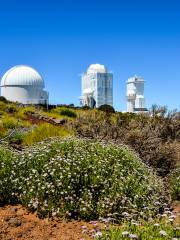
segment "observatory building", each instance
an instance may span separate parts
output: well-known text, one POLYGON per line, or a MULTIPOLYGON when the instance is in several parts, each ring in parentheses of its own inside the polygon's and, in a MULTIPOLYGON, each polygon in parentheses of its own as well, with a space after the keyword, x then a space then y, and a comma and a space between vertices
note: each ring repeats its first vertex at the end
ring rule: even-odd
POLYGON ((148 110, 145 107, 144 89, 144 79, 135 75, 135 76, 128 79, 127 82, 127 112, 143 112, 148 110))
POLYGON ((48 94, 49 93, 44 90, 44 81, 42 77, 36 70, 29 66, 23 65, 19 65, 12 68, 5 73, 1 80, 1 96, 3 96, 8 100, 14 102, 18 102, 24 104, 47 104, 48 102, 48 94))
POLYGON ((92 64, 82 76, 82 86, 81 105, 84 106, 88 106, 92 108, 101 106, 102 105, 107 104, 113 106, 113 77, 112 73, 109 73, 107 69, 104 65, 96 64, 92 64))

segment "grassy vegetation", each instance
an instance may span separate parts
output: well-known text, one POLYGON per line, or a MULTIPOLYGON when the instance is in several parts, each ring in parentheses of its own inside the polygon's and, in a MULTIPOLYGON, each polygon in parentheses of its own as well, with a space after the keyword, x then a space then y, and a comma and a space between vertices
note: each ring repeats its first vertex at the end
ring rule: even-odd
POLYGON ((31 113, 35 113, 36 109, 35 111, 35 107, 31 106, 27 106, 25 107, 19 107, 16 112, 15 116, 18 120, 19 119, 25 120, 27 118, 27 114, 31 113))
POLYGON ((18 126, 19 124, 18 119, 14 117, 9 116, 7 115, 8 116, 3 116, 2 121, 3 127, 7 129, 12 129, 18 126))
POLYGON ((70 135, 72 135, 72 133, 64 128, 63 127, 55 126, 52 125, 48 123, 44 123, 39 125, 30 131, 29 133, 25 134, 22 143, 25 145, 31 145, 44 140, 50 137, 58 136, 63 137, 70 135))
POLYGON ((56 108, 55 108, 49 111, 51 112, 47 113, 50 115, 48 116, 53 116, 59 118, 59 117, 63 117, 64 119, 64 117, 70 120, 74 120, 72 119, 77 117, 78 110, 77 112, 77 110, 64 107, 58 107, 56 108))

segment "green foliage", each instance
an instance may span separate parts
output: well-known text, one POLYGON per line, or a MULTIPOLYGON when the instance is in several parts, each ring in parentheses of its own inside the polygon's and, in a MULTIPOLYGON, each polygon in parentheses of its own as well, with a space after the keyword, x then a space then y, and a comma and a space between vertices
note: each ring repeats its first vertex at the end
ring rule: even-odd
POLYGON ((76 118, 77 116, 77 114, 73 111, 69 109, 64 109, 60 111, 60 115, 65 116, 71 117, 72 118, 76 118))
POLYGON ((2 102, 7 103, 8 101, 5 97, 1 96, 0 97, 0 102, 2 102))
MULTIPOLYGON (((1 102, 0 100, 0 111, 4 113, 5 113, 6 107, 6 103, 5 102, 1 102)), ((2 114, 1 113, 1 115, 2 115, 2 114)))
POLYGON ((124 127, 128 126, 131 121, 134 120, 138 120, 138 116, 139 117, 137 114, 133 113, 128 113, 130 112, 125 113, 119 112, 118 114, 117 112, 116 120, 121 127, 123 126, 124 127))
POLYGON ((3 127, 4 128, 8 130, 9 129, 11 129, 19 127, 29 127, 29 123, 27 121, 18 119, 17 117, 11 116, 7 114, 5 115, 3 115, 1 120, 1 124, 3 127))
POLYGON ((17 106, 14 104, 8 104, 6 107, 6 112, 8 113, 12 113, 10 114, 15 113, 19 110, 18 109, 17 106))
POLYGON ((134 239, 147 240, 151 239, 158 240, 176 240, 180 238, 180 231, 179 227, 174 226, 170 223, 164 220, 160 220, 162 221, 152 222, 145 222, 137 223, 139 222, 126 223, 124 224, 120 227, 111 227, 110 229, 103 232, 102 237, 99 233, 100 237, 95 238, 97 239, 106 240, 125 240, 134 239))
POLYGON ((8 131, 4 128, 2 123, 0 123, 0 138, 6 137, 5 136, 7 132, 8 131))
POLYGON ((5 115, 2 119, 2 121, 4 128, 11 129, 12 129, 18 126, 19 124, 18 119, 17 118, 6 115, 6 117, 5 115))
POLYGON ((101 105, 98 109, 107 113, 115 113, 115 110, 112 106, 105 104, 103 105, 101 105))
POLYGON ((64 129, 63 127, 57 126, 52 125, 48 123, 44 123, 44 124, 39 125, 36 127, 32 129, 32 131, 26 134, 23 139, 23 144, 26 145, 31 145, 35 143, 39 142, 47 138, 51 137, 58 136, 62 137, 67 136, 73 133, 68 132, 70 131, 64 129))
POLYGON ((17 113, 16 116, 18 118, 22 119, 26 119, 28 114, 32 114, 35 113, 35 108, 33 106, 29 106, 27 107, 21 107, 19 108, 17 113))
POLYGON ((15 202, 15 198, 12 195, 13 189, 13 185, 11 181, 9 181, 10 176, 12 173, 12 163, 13 155, 9 150, 3 149, 1 146, 0 149, 0 204, 4 203, 15 202))
POLYGON ((2 203, 13 202, 15 197, 18 202, 21 202, 31 210, 36 210, 40 216, 60 216, 85 219, 94 219, 100 217, 104 217, 110 214, 115 219, 121 220, 125 218, 132 219, 153 217, 166 205, 163 198, 164 191, 162 181, 135 156, 126 149, 111 145, 106 145, 87 140, 69 139, 61 139, 60 138, 44 141, 29 149, 25 152, 15 156, 9 161, 9 153, 1 156, 0 169, 0 190, 3 194, 2 203))
POLYGON ((12 144, 18 144, 19 145, 23 143, 24 135, 21 131, 18 130, 14 132, 13 135, 8 138, 9 143, 12 144))
POLYGON ((85 105, 86 106, 82 106, 81 109, 84 110, 90 110, 91 108, 89 106, 85 105))
POLYGON ((171 194, 173 200, 180 200, 180 167, 176 167, 178 168, 176 169, 170 174, 169 179, 169 186, 171 194))

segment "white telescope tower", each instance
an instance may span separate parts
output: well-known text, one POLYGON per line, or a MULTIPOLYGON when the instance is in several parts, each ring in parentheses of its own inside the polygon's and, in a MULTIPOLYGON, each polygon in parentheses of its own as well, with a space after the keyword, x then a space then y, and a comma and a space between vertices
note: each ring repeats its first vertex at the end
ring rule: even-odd
POLYGON ((135 75, 135 76, 128 79, 127 82, 127 112, 140 112, 147 111, 147 109, 145 107, 144 89, 144 79, 135 75))

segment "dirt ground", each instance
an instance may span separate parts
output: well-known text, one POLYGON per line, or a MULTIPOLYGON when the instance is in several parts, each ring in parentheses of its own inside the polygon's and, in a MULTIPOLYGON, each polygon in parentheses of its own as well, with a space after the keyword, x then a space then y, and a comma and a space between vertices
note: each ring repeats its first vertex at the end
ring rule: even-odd
POLYGON ((83 238, 82 230, 82 226, 86 225, 88 224, 81 221, 66 222, 63 220, 56 220, 40 219, 34 214, 30 213, 24 208, 20 205, 12 206, 8 205, 4 207, 0 207, 0 240, 20 240, 18 239, 25 240, 64 240, 77 240, 83 238))
MULTIPOLYGON (((85 237, 82 232, 85 225, 90 229, 92 227, 89 223, 81 221, 75 221, 67 222, 64 220, 58 219, 54 220, 50 219, 40 219, 34 214, 28 212, 25 208, 20 205, 14 205, 16 206, 8 205, 0 208, 0 240, 73 240, 88 239, 87 236, 85 237)), ((175 214, 180 215, 180 202, 174 202, 173 206, 175 214)), ((180 223, 180 217, 176 220, 180 223)))

